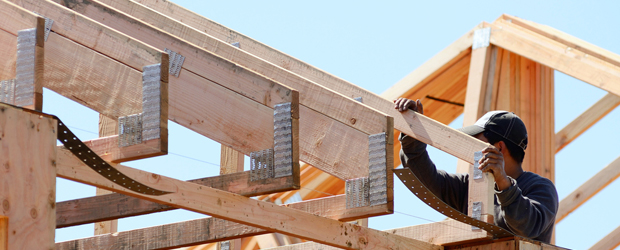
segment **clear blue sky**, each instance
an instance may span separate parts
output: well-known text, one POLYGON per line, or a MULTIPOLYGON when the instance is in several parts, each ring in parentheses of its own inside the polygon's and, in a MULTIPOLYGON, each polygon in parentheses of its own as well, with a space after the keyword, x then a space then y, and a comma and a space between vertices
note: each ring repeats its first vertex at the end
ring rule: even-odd
MULTIPOLYGON (((202 15, 333 74, 378 94, 385 90, 482 21, 492 22, 504 13, 513 15, 553 27, 620 55, 620 16, 620 1, 592 1, 588 2, 564 1, 384 1, 380 3, 368 1, 314 1, 308 2, 286 1, 200 1, 179 0, 175 2, 202 15)), ((618 124, 620 124, 620 111, 616 109, 556 156, 556 183, 560 197, 564 197, 620 155, 618 124)), ((125 164, 181 179, 191 179, 218 174, 218 167, 208 163, 219 164, 219 144, 213 142, 170 122, 170 152, 199 159, 198 161, 172 155, 125 164)), ((612 214, 617 211, 620 183, 615 182, 557 225, 556 241, 558 245, 575 249, 586 249, 620 225, 620 216, 612 214)), ((562 128, 606 93, 580 81, 556 72, 556 132, 562 128)), ((425 206, 396 180, 395 206, 396 214, 370 219, 370 227, 383 230, 443 220, 442 215, 425 206)), ((58 115, 70 126, 93 132, 97 131, 98 114, 46 91, 44 107, 46 112, 58 115)), ((176 211, 120 220, 119 231, 202 217, 196 213, 176 211)), ((59 179, 58 184, 58 201, 95 195, 94 188, 59 179)), ((56 241, 61 241, 92 236, 92 224, 57 231, 56 241)), ((431 154, 438 167, 455 172, 456 159, 432 148, 431 154)), ((94 134, 73 129, 83 140, 94 138, 94 134)), ((458 119, 451 126, 462 127, 462 120, 458 119)))

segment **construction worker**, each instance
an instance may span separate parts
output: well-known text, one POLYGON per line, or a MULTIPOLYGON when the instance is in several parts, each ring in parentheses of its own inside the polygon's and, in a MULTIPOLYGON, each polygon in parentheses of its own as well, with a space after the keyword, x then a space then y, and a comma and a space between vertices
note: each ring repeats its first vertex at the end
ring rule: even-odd
MULTIPOLYGON (((512 232, 517 235, 548 243, 551 239, 559 203, 556 188, 550 180, 531 172, 524 171, 521 166, 524 158, 528 141, 526 127, 520 118, 512 112, 502 111, 492 111, 487 113, 473 125, 465 127, 459 130, 491 145, 481 150, 483 155, 479 162, 479 169, 483 172, 492 173, 495 181, 495 209, 494 220, 495 224, 512 232)), ((466 214, 468 210, 468 174, 450 174, 445 171, 436 169, 426 150, 426 144, 402 133, 399 138, 401 145, 400 157, 403 166, 411 169, 427 188, 449 205, 466 214)), ((410 109, 423 115, 423 106, 419 99, 415 101, 404 98, 394 100, 395 108, 402 112, 410 109)))

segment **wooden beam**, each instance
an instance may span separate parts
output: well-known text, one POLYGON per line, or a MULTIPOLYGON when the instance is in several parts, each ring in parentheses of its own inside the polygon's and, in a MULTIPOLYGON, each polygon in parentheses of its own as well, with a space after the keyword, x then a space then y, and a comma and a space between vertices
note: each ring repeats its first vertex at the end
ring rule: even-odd
POLYGON ((613 110, 620 105, 620 97, 611 93, 607 93, 606 95, 589 108, 567 125, 555 135, 556 146, 555 151, 557 153, 588 129, 613 110))
MULTIPOLYGON (((80 199, 65 201, 57 203, 56 223, 56 227, 60 228, 108 220, 128 217, 176 209, 176 208, 116 193, 107 195, 91 197, 80 199)), ((262 194, 289 190, 294 188, 294 181, 292 176, 273 178, 251 182, 250 179, 250 171, 243 172, 199 179, 188 181, 198 184, 249 197, 262 194)))
POLYGON ((560 201, 558 211, 556 215, 556 224, 558 223, 584 203, 610 184, 620 176, 620 156, 604 168, 560 201))
POLYGON ((618 227, 604 237, 591 247, 588 249, 614 249, 620 246, 620 227, 618 227))
POLYGON ((499 18, 519 26, 543 36, 563 44, 569 47, 578 49, 578 50, 582 51, 590 56, 594 56, 604 61, 617 66, 620 66, 620 56, 614 53, 589 43, 546 25, 540 24, 514 16, 504 14, 499 18))
POLYGON ((493 24, 489 24, 493 30, 491 33, 491 43, 559 71, 616 95, 620 95, 620 85, 616 84, 610 84, 620 81, 620 67, 603 61, 595 57, 590 56, 576 48, 570 47, 537 34, 531 32, 527 32, 522 28, 504 21, 500 20, 493 24))
POLYGON ((0 250, 8 250, 9 224, 9 218, 5 216, 0 216, 0 250))
MULTIPOLYGON (((489 108, 485 110, 485 106, 490 107, 491 97, 489 87, 493 88, 493 82, 497 56, 497 49, 490 46, 472 49, 469 77, 467 85, 467 92, 465 101, 463 126, 468 126, 474 124, 489 108)), ((490 223, 494 223, 494 201, 495 193, 493 187, 495 183, 493 177, 492 173, 484 173, 480 179, 474 178, 474 166, 471 164, 459 159, 457 167, 457 173, 469 173, 469 182, 468 215, 473 216, 474 203, 481 202, 481 215, 480 220, 490 223)))
POLYGON ((57 125, 56 120, 20 110, 0 103, 0 159, 2 159, 0 179, 0 202, 3 206, 0 210, 0 216, 9 217, 8 226, 8 249, 54 249, 55 204, 56 140, 57 125))
POLYGON ((441 249, 441 247, 423 242, 345 223, 265 202, 255 200, 238 195, 221 191, 193 183, 185 182, 119 165, 115 165, 117 169, 136 180, 148 184, 154 188, 171 191, 172 193, 160 196, 152 196, 135 193, 111 183, 81 163, 82 162, 65 150, 61 150, 58 157, 57 172, 58 176, 83 183, 100 187, 144 199, 193 211, 268 230, 348 249, 385 249, 396 248, 419 249, 441 249), (304 227, 298 227, 299 223, 303 223, 304 227))
MULTIPOLYGON (((244 155, 237 151, 231 148, 221 144, 220 171, 220 175, 228 174, 238 172, 244 172, 244 155)), ((241 250, 241 239, 234 239, 236 240, 231 240, 227 242, 228 246, 227 250, 241 250)), ((216 250, 220 250, 222 249, 219 243, 216 250)))
MULTIPOLYGON (((118 124, 117 120, 109 118, 105 116, 100 114, 99 119, 98 131, 99 137, 103 137, 118 134, 118 124)), ((106 221, 98 222, 94 224, 95 228, 94 234, 97 235, 118 232, 118 220, 112 220, 106 221)), ((108 194, 114 193, 104 189, 98 188, 96 190, 96 196, 108 194)), ((57 212, 58 215, 58 209, 57 212)))

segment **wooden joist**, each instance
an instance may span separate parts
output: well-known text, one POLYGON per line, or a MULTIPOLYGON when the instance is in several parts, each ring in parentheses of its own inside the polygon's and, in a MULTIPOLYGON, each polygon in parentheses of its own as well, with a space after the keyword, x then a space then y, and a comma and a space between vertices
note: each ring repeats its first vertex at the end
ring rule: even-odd
POLYGON ((558 211, 556 217, 556 223, 558 223, 584 203, 610 184, 620 176, 620 158, 617 158, 580 186, 560 201, 558 211))
MULTIPOLYGON (((463 159, 473 162, 473 152, 462 155, 452 146, 459 143, 452 140, 444 142, 430 137, 438 136, 438 134, 429 135, 429 131, 425 131, 420 120, 426 122, 430 120, 425 117, 415 119, 410 112, 401 114, 394 109, 392 101, 381 98, 377 95, 345 81, 326 81, 318 79, 313 83, 309 73, 296 72, 300 77, 285 69, 260 59, 221 41, 211 38, 209 44, 202 42, 198 45, 205 47, 212 46, 210 50, 248 68, 275 79, 287 76, 281 82, 300 91, 300 103, 308 105, 308 107, 322 112, 341 121, 346 124, 357 128, 371 134, 375 132, 363 129, 368 125, 359 124, 361 122, 365 124, 381 123, 372 111, 362 112, 364 106, 350 99, 341 99, 342 95, 349 97, 362 97, 364 104, 388 115, 394 117, 394 128, 418 138, 422 141, 463 159), (341 109, 335 113, 325 109, 335 105, 341 107, 347 114, 342 114, 341 109), (322 104, 325 99, 330 99, 330 103, 327 107, 322 104)), ((146 40, 159 43, 165 33, 149 25, 144 24, 138 20, 118 13, 113 16, 106 14, 114 11, 111 7, 107 7, 106 12, 101 10, 107 5, 100 4, 96 1, 89 1, 88 4, 84 3, 71 6, 80 12, 89 13, 88 15, 96 19, 107 23, 120 30, 125 30, 134 37, 146 41, 146 40), (143 27, 137 31, 135 26, 143 27), (135 20, 130 23, 128 20, 135 20)), ((170 19, 155 12, 150 12, 140 18, 150 18, 151 15, 157 17, 152 19, 170 19)), ((451 133, 441 133, 447 137, 456 138, 466 136, 450 129, 451 133)), ((193 30, 189 32, 206 40, 210 37, 193 30)), ((157 26, 168 25, 168 21, 157 26)), ((183 42, 172 39, 179 44, 183 42)), ((370 130, 375 126, 368 126, 370 130)), ((191 39, 185 36, 184 40, 191 39)), ((315 163, 310 165, 318 167, 315 163)), ((191 71, 189 64, 187 69, 191 71)))
POLYGON ((620 227, 618 227, 604 237, 591 247, 588 249, 614 249, 620 246, 620 227))
POLYGON ((57 175, 61 177, 136 197, 197 212, 264 229, 347 249, 392 249, 396 248, 415 249, 442 249, 439 246, 342 222, 265 202, 255 200, 235 194, 214 189, 193 183, 186 182, 118 165, 114 166, 132 178, 157 189, 171 191, 172 193, 160 196, 150 196, 132 192, 116 185, 97 174, 68 152, 61 149, 58 153, 57 168, 57 175), (304 227, 299 227, 300 223, 304 227))
MULTIPOLYGON (((57 203, 56 224, 56 228, 61 228, 95 222, 128 217, 158 212, 172 210, 177 208, 120 194, 115 193, 106 195, 66 201, 57 203)), ((262 194, 289 190, 294 188, 295 184, 292 176, 273 178, 252 182, 250 180, 250 171, 242 172, 193 180, 188 181, 190 182, 233 193, 249 197, 262 194)))
POLYGON ((556 153, 563 149, 566 146, 613 110, 620 105, 620 97, 610 93, 608 93, 598 101, 558 132, 555 134, 556 144, 556 153))
POLYGON ((571 76, 616 95, 620 95, 620 85, 612 83, 620 81, 620 66, 611 64, 593 56, 589 56, 578 48, 574 48, 532 32, 503 20, 498 20, 489 26, 492 26, 491 39, 491 43, 508 50, 513 51, 527 58, 571 76))

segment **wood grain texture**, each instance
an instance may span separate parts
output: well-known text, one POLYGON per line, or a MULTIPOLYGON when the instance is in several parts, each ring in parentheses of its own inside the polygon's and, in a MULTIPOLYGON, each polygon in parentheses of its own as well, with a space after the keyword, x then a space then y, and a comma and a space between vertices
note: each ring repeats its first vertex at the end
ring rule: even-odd
POLYGON ((9 218, 5 216, 0 216, 0 250, 8 250, 8 246, 9 228, 9 218))
MULTIPOLYGON (((110 194, 108 195, 98 196, 60 202, 57 204, 56 223, 56 227, 59 228, 121 218, 177 209, 177 208, 120 194, 110 194)), ((268 179, 257 181, 250 181, 250 171, 192 180, 190 182, 249 197, 267 193, 279 192, 293 189, 295 183, 292 177, 285 177, 268 179)))
POLYGON ((571 76, 616 95, 620 95, 620 85, 611 83, 620 81, 620 67, 601 60, 592 56, 588 56, 583 52, 560 43, 545 37, 504 21, 500 21, 490 25, 492 26, 491 43, 542 64, 571 76))
POLYGON ((58 176, 91 185, 113 190, 117 192, 193 211, 202 213, 240 223, 309 240, 315 240, 322 243, 349 249, 392 249, 396 248, 417 249, 441 249, 441 247, 423 242, 345 223, 293 209, 278 206, 274 204, 255 200, 231 193, 224 192, 197 184, 180 181, 166 177, 118 165, 115 167, 136 180, 158 189, 173 191, 169 194, 160 196, 149 196, 135 193, 111 183, 83 165, 79 160, 62 149, 58 158, 58 176), (299 223, 303 223, 304 227, 298 227, 299 223))
MULTIPOLYGON (((244 168, 244 155, 237 151, 231 148, 221 144, 220 169, 220 175, 233 173, 238 172, 243 172, 244 168)), ((241 250, 241 239, 228 240, 228 250, 241 250)), ((221 250, 221 245, 217 245, 217 250, 221 250)))
MULTIPOLYGON (((98 131, 99 137, 103 137, 115 135, 118 135, 118 121, 116 120, 100 114, 99 117, 98 131)), ((103 221, 94 223, 94 234, 97 235, 104 234, 113 233, 118 231, 118 220, 111 220, 109 221, 103 221)), ((96 188, 96 196, 108 194, 114 193, 104 189, 96 188)), ((57 210, 57 216, 58 214, 58 208, 57 210)))
POLYGON ((597 173, 576 189, 560 201, 559 208, 556 217, 556 224, 565 218, 571 213, 619 177, 620 177, 620 158, 617 158, 612 162, 597 173))
POLYGON ((8 233, 8 249, 53 249, 54 243, 55 207, 56 137, 56 131, 57 125, 55 120, 19 110, 0 103, 0 157, 1 161, 0 188, 0 201, 2 205, 0 216, 9 217, 8 233))
POLYGON ((556 153, 560 151, 601 119, 620 105, 620 97, 611 93, 607 93, 606 95, 581 114, 558 132, 555 134, 556 146, 556 153))

